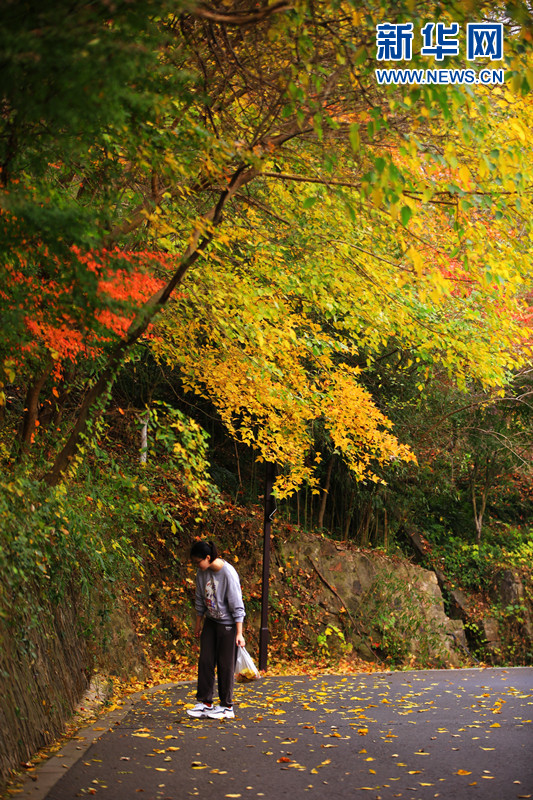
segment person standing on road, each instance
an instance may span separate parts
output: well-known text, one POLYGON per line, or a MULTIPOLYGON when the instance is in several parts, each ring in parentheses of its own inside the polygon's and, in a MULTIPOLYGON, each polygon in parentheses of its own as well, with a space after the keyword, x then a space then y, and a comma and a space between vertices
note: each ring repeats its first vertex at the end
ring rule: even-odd
POLYGON ((246 645, 243 635, 243 624, 245 613, 239 576, 233 566, 219 557, 215 544, 210 541, 195 541, 191 547, 190 558, 197 567, 195 604, 196 616, 195 636, 200 639, 200 653, 198 667, 197 704, 186 712, 192 717, 207 717, 215 719, 234 719, 233 700, 234 675, 237 647, 246 645), (216 667, 220 705, 213 706, 216 667))

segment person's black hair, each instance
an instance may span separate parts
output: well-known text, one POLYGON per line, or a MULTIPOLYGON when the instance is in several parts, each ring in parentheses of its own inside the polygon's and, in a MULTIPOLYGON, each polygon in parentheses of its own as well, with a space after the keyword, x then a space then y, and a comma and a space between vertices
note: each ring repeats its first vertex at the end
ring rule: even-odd
POLYGON ((190 557, 204 559, 209 555, 212 563, 218 556, 218 552, 216 546, 212 541, 202 540, 198 540, 192 544, 190 552, 190 557))

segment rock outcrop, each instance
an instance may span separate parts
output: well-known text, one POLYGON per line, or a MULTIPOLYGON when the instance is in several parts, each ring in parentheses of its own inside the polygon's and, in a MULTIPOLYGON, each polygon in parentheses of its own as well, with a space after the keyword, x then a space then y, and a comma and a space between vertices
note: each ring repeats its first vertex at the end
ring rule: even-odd
POLYGON ((457 666, 465 661, 466 641, 462 621, 451 619, 445 614, 443 599, 435 573, 398 558, 391 558, 379 552, 363 552, 323 537, 299 534, 298 539, 278 543, 278 551, 282 558, 313 570, 319 578, 315 602, 330 610, 332 617, 344 616, 351 631, 354 645, 361 655, 372 658, 376 650, 388 651, 396 649, 398 657, 408 662, 414 658, 429 665, 441 666, 448 665, 457 666))

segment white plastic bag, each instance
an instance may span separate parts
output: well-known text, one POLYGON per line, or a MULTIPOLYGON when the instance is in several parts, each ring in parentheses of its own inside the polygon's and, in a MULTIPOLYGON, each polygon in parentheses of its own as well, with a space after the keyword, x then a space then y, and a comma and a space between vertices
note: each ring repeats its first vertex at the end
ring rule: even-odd
POLYGON ((237 647, 237 658, 235 668, 235 678, 237 682, 242 683, 254 681, 260 678, 260 674, 255 665, 253 660, 245 648, 246 647, 237 647))

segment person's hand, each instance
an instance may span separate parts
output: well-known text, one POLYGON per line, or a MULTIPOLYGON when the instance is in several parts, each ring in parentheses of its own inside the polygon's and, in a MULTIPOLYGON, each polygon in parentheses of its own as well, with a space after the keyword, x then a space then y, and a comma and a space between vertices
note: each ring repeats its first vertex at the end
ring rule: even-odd
POLYGON ((236 645, 240 647, 244 647, 245 645, 245 640, 243 635, 241 634, 237 634, 236 639, 236 645))

